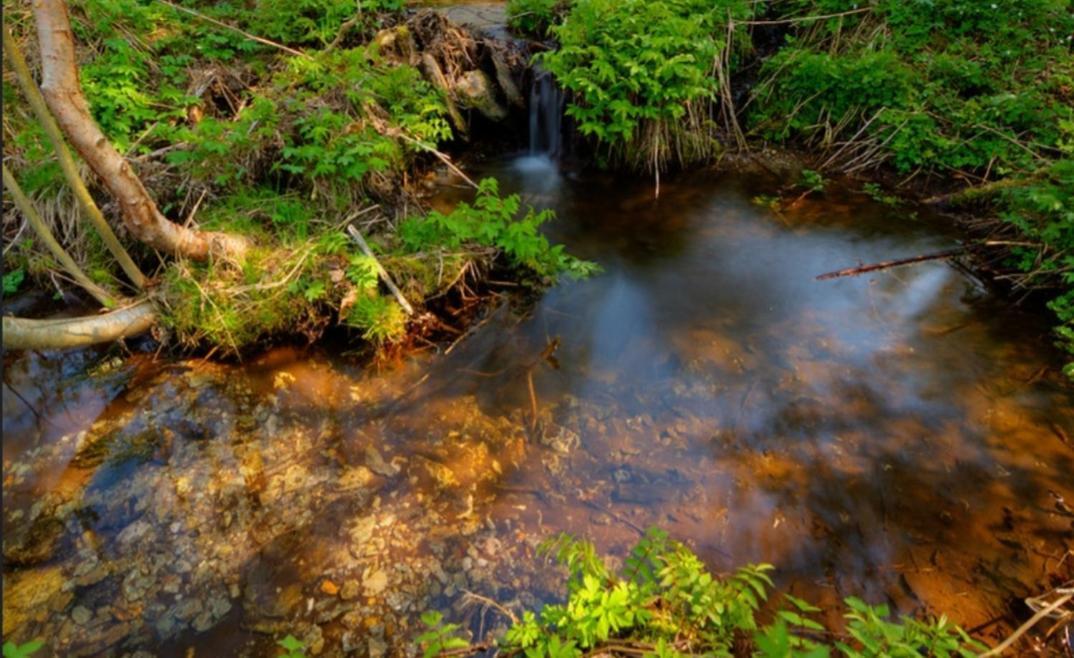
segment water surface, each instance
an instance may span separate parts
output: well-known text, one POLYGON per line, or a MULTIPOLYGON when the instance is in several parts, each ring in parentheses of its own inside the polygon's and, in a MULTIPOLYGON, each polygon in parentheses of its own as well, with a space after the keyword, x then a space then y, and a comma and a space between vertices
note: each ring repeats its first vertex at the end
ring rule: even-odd
MULTIPOLYGON (((776 213, 752 200, 775 191, 781 181, 704 172, 663 183, 657 200, 649 182, 564 170, 536 155, 473 165, 560 217, 548 230, 575 253, 601 263, 603 275, 553 287, 530 307, 502 303, 466 338, 378 372, 331 348, 279 348, 239 365, 120 356, 110 367, 87 373, 96 353, 8 356, 3 380, 37 409, 4 395, 4 637, 46 636, 55 655, 149 652, 161 655, 272 655, 272 639, 293 632, 323 654, 391 655, 407 650, 418 612, 439 607, 480 633, 503 622, 493 613, 462 605, 468 590, 517 607, 561 597, 558 572, 533 555, 536 542, 561 529, 591 538, 605 551, 621 557, 645 526, 659 525, 694 548, 715 571, 758 560, 775 564, 779 588, 826 604, 830 623, 838 622, 838 600, 854 594, 908 613, 943 612, 969 628, 1006 616, 982 635, 1001 633, 1015 599, 1040 591, 1074 537, 1073 519, 1055 506, 1057 495, 1074 502, 1074 394, 1059 374, 1046 323, 993 297, 973 279, 942 260, 833 281, 814 280, 823 271, 949 248, 954 237, 939 223, 837 188, 776 213)), ((449 190, 435 201, 446 208, 466 193, 449 190)))

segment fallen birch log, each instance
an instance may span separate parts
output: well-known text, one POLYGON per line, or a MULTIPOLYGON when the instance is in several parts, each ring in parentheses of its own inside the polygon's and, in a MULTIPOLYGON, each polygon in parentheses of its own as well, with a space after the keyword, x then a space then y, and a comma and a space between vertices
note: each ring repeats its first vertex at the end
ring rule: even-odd
POLYGON ((2 318, 2 341, 4 349, 68 349, 109 342, 138 335, 150 329, 157 321, 159 316, 153 303, 147 300, 129 306, 99 315, 51 319, 31 319, 6 316, 2 318))

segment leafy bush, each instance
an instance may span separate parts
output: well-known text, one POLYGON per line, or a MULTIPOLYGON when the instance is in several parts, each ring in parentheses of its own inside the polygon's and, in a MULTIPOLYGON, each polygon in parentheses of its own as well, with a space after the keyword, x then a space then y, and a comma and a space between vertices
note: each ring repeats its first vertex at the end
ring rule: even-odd
POLYGON ((468 244, 473 244, 501 249, 514 266, 526 268, 542 278, 551 278, 561 274, 577 277, 587 276, 597 270, 593 264, 579 260, 567 254, 561 245, 552 245, 537 229, 554 216, 551 210, 537 211, 528 207, 523 217, 517 218, 521 207, 519 195, 500 196, 497 180, 489 178, 481 181, 473 204, 461 203, 450 213, 430 212, 425 218, 410 218, 400 225, 398 234, 409 251, 420 251, 430 248, 456 250, 468 244))
MULTIPOLYGON (((1062 291, 1049 305, 1061 322, 1056 329, 1062 347, 1074 355, 1074 158, 1068 158, 1053 163, 1045 176, 1029 185, 1011 188, 1003 194, 1001 218, 1017 230, 1019 236, 1028 246, 1013 246, 1011 266, 1026 274, 1018 284, 1027 288, 1039 287, 1062 291)), ((1074 363, 1068 363, 1064 371, 1074 379, 1074 363)))
POLYGON ((718 90, 716 79, 712 75, 713 62, 725 47, 727 17, 748 17, 752 4, 746 0, 668 0, 660 3, 643 0, 576 0, 562 24, 551 29, 561 45, 560 49, 542 54, 538 60, 573 97, 566 114, 575 120, 581 134, 592 137, 629 165, 652 170, 665 167, 669 161, 688 163, 711 157, 719 148, 710 111, 718 90))
POLYGON ((337 37, 344 22, 354 17, 360 11, 366 15, 387 11, 400 11, 405 5, 405 0, 363 0, 360 4, 352 0, 258 0, 256 8, 251 14, 251 29, 262 35, 287 44, 298 45, 306 44, 324 46, 332 42, 337 37))
POLYGON ((286 69, 276 74, 233 120, 205 118, 192 128, 178 128, 171 138, 188 146, 169 154, 169 162, 187 169, 195 177, 222 185, 255 182, 275 172, 289 174, 309 188, 318 188, 329 196, 346 191, 351 193, 371 175, 403 169, 416 147, 405 138, 435 144, 451 136, 442 99, 413 66, 382 63, 372 48, 361 47, 321 53, 310 59, 291 58, 286 69))
MULTIPOLYGON (((753 656, 757 658, 824 658, 835 652, 848 658, 918 658, 922 656, 974 656, 983 646, 944 618, 929 622, 907 618, 891 621, 886 606, 871 606, 853 597, 846 600, 847 635, 835 637, 809 616, 821 610, 792 596, 784 596, 787 605, 774 611, 772 623, 762 624, 758 618, 772 584, 768 575, 771 565, 748 565, 727 576, 710 575, 701 560, 684 545, 668 539, 666 533, 652 528, 634 547, 618 572, 610 570, 591 544, 563 534, 542 544, 540 551, 553 554, 567 569, 567 602, 547 605, 538 613, 527 611, 509 627, 498 644, 505 653, 533 658, 577 658, 584 655, 638 655, 673 658, 695 655, 718 656, 753 656), (833 637, 827 643, 812 638, 833 637)), ((441 641, 458 627, 447 627, 437 615, 426 620, 433 629, 423 637, 441 641)))

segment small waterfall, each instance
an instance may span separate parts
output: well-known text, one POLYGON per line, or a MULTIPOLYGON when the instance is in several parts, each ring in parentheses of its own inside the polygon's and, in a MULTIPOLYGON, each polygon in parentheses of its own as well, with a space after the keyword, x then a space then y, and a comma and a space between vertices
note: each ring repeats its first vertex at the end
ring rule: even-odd
POLYGON ((529 104, 529 151, 531 156, 544 155, 550 158, 557 158, 562 152, 562 121, 565 97, 561 89, 556 85, 552 75, 539 69, 535 69, 533 82, 531 86, 529 104))

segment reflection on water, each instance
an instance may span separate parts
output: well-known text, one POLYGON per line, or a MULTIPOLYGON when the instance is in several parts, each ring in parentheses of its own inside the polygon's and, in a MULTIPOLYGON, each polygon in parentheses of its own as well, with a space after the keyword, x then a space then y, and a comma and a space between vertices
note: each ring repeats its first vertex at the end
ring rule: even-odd
MULTIPOLYGON (((656 523, 690 544, 717 570, 756 560, 776 564, 780 587, 830 604, 852 593, 908 611, 942 611, 968 627, 1004 614, 1010 599, 1038 590, 1074 536, 1073 519, 1054 506, 1055 494, 1074 501, 1074 395, 1056 372, 1045 325, 994 300, 970 279, 941 261, 820 283, 814 276, 841 267, 946 248, 953 240, 934 225, 838 191, 779 216, 749 202, 771 184, 707 174, 663 184, 658 202, 647 184, 558 170, 537 157, 489 165, 505 186, 560 214, 549 232, 606 269, 602 276, 550 289, 524 318, 500 307, 481 329, 446 355, 423 357, 389 373, 369 373, 322 348, 274 350, 241 367, 195 362, 133 367, 134 361, 72 384, 31 355, 9 361, 4 380, 37 407, 43 421, 4 396, 4 636, 46 635, 57 655, 148 649, 171 656, 195 645, 226 653, 271 654, 272 637, 292 632, 325 654, 390 655, 406 647, 421 609, 441 607, 482 633, 499 620, 459 605, 466 589, 512 604, 531 606, 560 595, 553 570, 532 556, 535 542, 560 529, 591 537, 605 550, 621 554, 643 528, 656 523), (52 390, 34 393, 43 383, 78 393, 67 407, 52 390)), ((82 373, 89 361, 75 356, 51 361, 82 373)))

